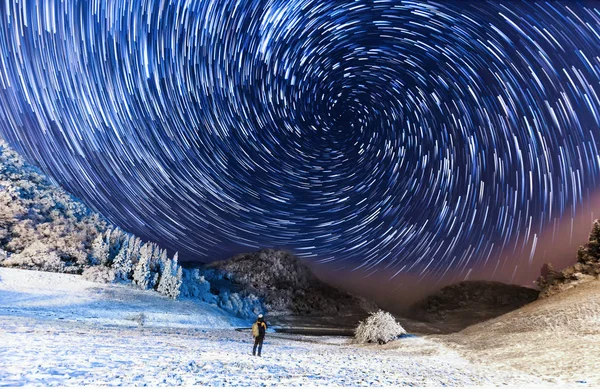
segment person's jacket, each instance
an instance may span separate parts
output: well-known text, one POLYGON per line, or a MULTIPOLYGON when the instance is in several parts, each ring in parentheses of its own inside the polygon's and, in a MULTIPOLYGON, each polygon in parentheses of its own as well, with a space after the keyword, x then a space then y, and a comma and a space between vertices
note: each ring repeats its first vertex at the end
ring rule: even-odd
POLYGON ((258 337, 264 337, 266 332, 267 326, 266 322, 261 318, 257 320, 257 321, 259 333, 258 337))

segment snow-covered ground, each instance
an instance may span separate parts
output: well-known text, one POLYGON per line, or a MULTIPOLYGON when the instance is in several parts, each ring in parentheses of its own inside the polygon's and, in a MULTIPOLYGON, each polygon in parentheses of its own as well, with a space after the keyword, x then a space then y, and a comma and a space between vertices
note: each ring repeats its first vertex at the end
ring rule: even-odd
POLYGON ((368 386, 434 385, 517 385, 542 383, 540 379, 510 370, 501 371, 468 362, 451 349, 424 338, 406 338, 384 347, 353 345, 348 338, 268 334, 261 358, 251 356, 252 341, 249 331, 236 331, 234 327, 248 324, 231 317, 218 308, 190 301, 171 301, 152 292, 143 292, 125 286, 103 285, 87 282, 77 276, 0 268, 0 386, 39 385, 49 386, 94 385, 162 386, 175 385, 303 386, 308 385, 368 386), (140 318, 143 313, 144 324, 140 325, 140 318))
POLYGON ((174 301, 155 292, 139 290, 129 285, 105 284, 90 282, 77 275, 0 268, 0 316, 47 318, 93 324, 128 326, 137 326, 142 319, 145 326, 155 326, 201 328, 230 328, 234 326, 248 326, 247 322, 233 317, 219 308, 197 300, 174 301))

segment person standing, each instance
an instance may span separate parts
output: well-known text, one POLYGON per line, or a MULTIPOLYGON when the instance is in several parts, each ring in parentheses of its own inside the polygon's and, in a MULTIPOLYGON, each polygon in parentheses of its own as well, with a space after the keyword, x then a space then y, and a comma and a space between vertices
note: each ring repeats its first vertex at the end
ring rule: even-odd
POLYGON ((252 334, 254 338, 253 356, 261 356, 262 347, 266 332, 267 326, 266 322, 265 322, 262 314, 259 314, 257 320, 252 326, 252 334), (257 353, 258 350, 258 355, 257 353))

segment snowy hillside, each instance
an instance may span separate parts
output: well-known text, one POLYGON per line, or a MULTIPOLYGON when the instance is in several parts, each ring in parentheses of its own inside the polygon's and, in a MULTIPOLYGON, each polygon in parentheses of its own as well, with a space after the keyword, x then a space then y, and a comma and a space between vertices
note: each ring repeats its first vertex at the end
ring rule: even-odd
POLYGON ((4 142, 0 140, 0 267, 6 267, 74 274, 82 274, 88 280, 114 284, 116 292, 122 284, 129 284, 144 290, 152 290, 172 298, 192 298, 221 308, 241 318, 253 318, 259 313, 271 310, 306 314, 322 312, 336 314, 343 310, 360 310, 358 300, 325 285, 316 279, 307 267, 288 253, 275 252, 264 260, 264 252, 247 254, 201 269, 186 270, 179 265, 177 252, 173 257, 155 243, 147 242, 112 225, 99 214, 92 211, 81 202, 50 181, 39 169, 30 165, 4 142), (263 285, 255 285, 249 281, 263 280, 263 285))
POLYGON ((177 254, 172 258, 168 258, 167 252, 154 243, 147 242, 110 224, 100 215, 92 211, 81 202, 54 184, 35 167, 28 164, 4 142, 0 140, 0 266, 84 275, 90 280, 108 282, 130 282, 142 289, 153 289, 166 296, 175 298, 180 294, 183 272, 177 261, 177 254))
POLYGON ((12 316, 57 319, 67 322, 80 322, 93 325, 102 324, 134 327, 141 326, 211 328, 229 328, 233 326, 248 325, 245 321, 238 319, 218 308, 197 300, 175 301, 151 291, 138 290, 130 285, 102 284, 87 281, 78 275, 0 268, 0 316, 12 316))
POLYGON ((452 347, 458 346, 462 354, 471 360, 477 360, 499 369, 516 368, 542 376, 559 378, 572 383, 585 383, 598 387, 600 383, 600 288, 600 280, 592 280, 540 299, 504 315, 467 328, 458 333, 438 338, 452 347))

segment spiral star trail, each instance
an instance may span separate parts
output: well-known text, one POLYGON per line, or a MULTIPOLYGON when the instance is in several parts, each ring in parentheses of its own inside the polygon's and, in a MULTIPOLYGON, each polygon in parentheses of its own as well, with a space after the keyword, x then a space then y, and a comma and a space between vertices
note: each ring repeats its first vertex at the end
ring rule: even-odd
POLYGON ((207 262, 258 247, 285 247, 312 261, 329 262, 364 271, 385 271, 392 278, 406 271, 441 279, 448 272, 467 273, 472 267, 481 266, 507 250, 531 259, 541 232, 573 214, 598 186, 600 98, 600 7, 594 2, 466 2, 273 0, 267 1, 72 0, 10 1, 0 3, 0 132, 6 140, 65 187, 118 225, 179 252, 184 259, 207 262))

